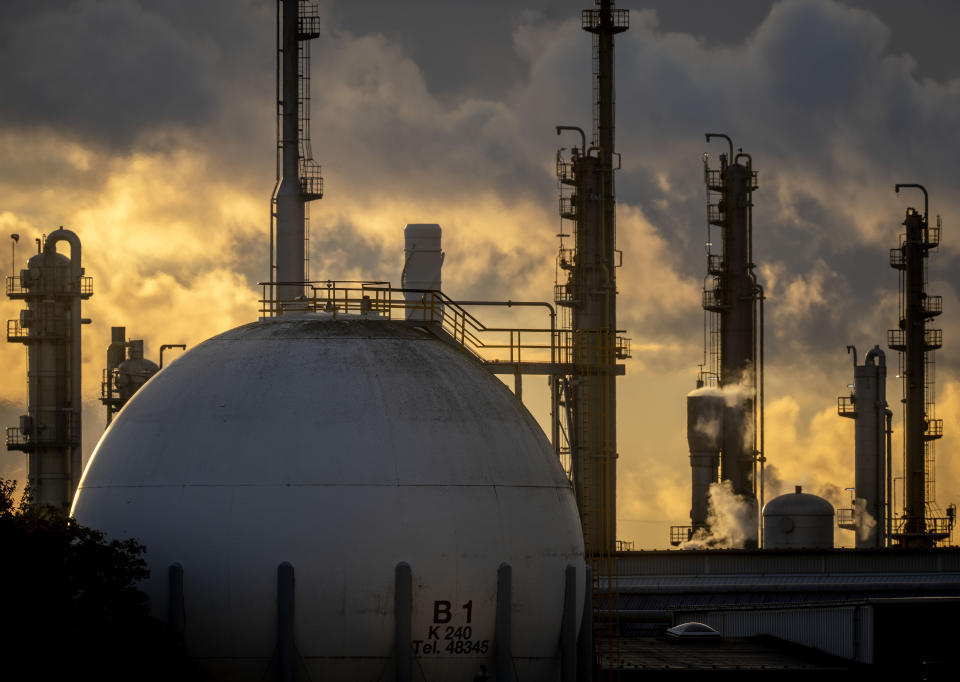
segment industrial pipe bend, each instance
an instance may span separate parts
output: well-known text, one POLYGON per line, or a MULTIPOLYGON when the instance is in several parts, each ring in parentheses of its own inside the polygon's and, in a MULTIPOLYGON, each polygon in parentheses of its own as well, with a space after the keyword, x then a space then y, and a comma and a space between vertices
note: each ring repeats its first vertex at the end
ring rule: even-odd
POLYGON ((731 138, 728 135, 719 133, 706 133, 705 136, 707 142, 709 143, 713 137, 717 137, 725 139, 727 141, 729 148, 729 158, 733 159, 733 146, 731 138))
POLYGON ((865 363, 876 364, 871 361, 879 360, 879 366, 885 366, 885 355, 884 350, 880 349, 879 345, 875 345, 866 355, 865 359, 865 363))
POLYGON ((82 275, 81 268, 81 243, 78 236, 74 232, 65 229, 61 226, 47 237, 44 248, 45 255, 51 255, 56 252, 56 244, 61 241, 67 241, 70 246, 70 257, 72 274, 75 279, 79 279, 82 275))

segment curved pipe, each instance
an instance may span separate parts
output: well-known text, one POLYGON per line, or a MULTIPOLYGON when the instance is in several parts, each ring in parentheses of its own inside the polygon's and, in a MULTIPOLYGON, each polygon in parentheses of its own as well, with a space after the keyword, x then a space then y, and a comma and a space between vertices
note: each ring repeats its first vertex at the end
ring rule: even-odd
POLYGON ((873 360, 879 360, 879 366, 885 366, 885 355, 884 350, 880 349, 879 345, 875 345, 871 350, 869 350, 865 358, 865 364, 873 360))
POLYGON ((738 163, 740 158, 744 156, 747 160, 747 166, 748 170, 752 170, 752 159, 751 154, 739 151, 734 158, 734 163, 738 163))
POLYGON ((926 189, 922 185, 913 183, 899 183, 895 185, 895 191, 898 195, 901 188, 916 188, 921 190, 924 195, 924 222, 927 223, 928 213, 928 194, 926 189))
POLYGON ((81 244, 78 236, 73 232, 65 229, 61 226, 50 234, 47 238, 44 245, 44 253, 50 255, 56 252, 56 244, 61 241, 65 241, 69 243, 70 247, 70 256, 72 276, 77 279, 82 276, 81 265, 81 244))
POLYGON ((163 344, 160 346, 159 357, 160 361, 159 366, 161 369, 163 366, 163 354, 165 350, 170 349, 179 349, 186 350, 186 344, 163 344))
POLYGON ((581 140, 581 146, 580 148, 582 152, 586 153, 586 146, 585 135, 584 131, 580 128, 576 126, 556 126, 556 130, 558 137, 565 130, 575 131, 580 134, 581 140))
POLYGON ((731 138, 727 134, 713 133, 706 133, 705 136, 707 142, 709 143, 713 137, 716 137, 724 139, 727 141, 729 148, 729 158, 732 159, 734 158, 733 150, 733 146, 731 138))
POLYGON ((849 355, 852 352, 854 369, 858 368, 857 367, 857 351, 855 345, 846 345, 846 349, 849 355))

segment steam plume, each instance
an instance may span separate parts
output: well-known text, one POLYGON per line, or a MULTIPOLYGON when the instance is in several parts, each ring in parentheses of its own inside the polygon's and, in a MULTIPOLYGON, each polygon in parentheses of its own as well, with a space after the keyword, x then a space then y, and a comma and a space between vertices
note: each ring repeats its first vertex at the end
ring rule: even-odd
POLYGON ((866 510, 867 500, 863 498, 855 498, 853 505, 853 515, 858 539, 862 541, 866 540, 872 535, 873 531, 877 524, 876 519, 866 510))
POLYGON ((730 480, 712 484, 709 489, 708 524, 707 528, 698 530, 688 542, 680 546, 684 549, 717 548, 743 548, 747 538, 752 536, 755 522, 753 506, 747 499, 734 493, 730 480))

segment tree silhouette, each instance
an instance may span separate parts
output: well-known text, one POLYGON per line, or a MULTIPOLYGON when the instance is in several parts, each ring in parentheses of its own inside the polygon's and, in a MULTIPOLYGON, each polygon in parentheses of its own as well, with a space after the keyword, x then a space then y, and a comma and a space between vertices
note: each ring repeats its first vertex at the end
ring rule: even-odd
POLYGON ((58 509, 32 504, 29 488, 19 501, 15 500, 16 481, 0 480, 0 637, 6 679, 54 680, 69 679, 124 680, 169 680, 196 679, 196 674, 177 636, 149 614, 147 596, 136 588, 136 583, 150 575, 142 556, 145 547, 133 539, 108 541, 102 532, 83 526, 58 509), (17 670, 23 676, 6 675, 17 670))

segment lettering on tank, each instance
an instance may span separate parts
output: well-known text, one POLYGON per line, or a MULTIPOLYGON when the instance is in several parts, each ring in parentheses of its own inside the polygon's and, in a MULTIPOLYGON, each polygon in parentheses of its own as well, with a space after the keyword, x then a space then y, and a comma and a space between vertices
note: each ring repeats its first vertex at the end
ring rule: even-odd
POLYGON ((475 639, 472 625, 473 615, 473 600, 468 601, 457 608, 449 600, 435 600, 432 607, 432 622, 423 638, 412 641, 413 653, 420 656, 439 655, 452 655, 487 654, 490 650, 490 641, 486 639, 475 639))

